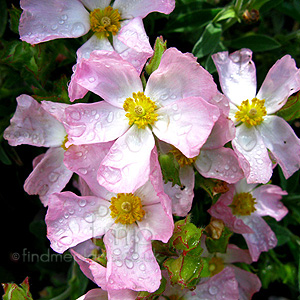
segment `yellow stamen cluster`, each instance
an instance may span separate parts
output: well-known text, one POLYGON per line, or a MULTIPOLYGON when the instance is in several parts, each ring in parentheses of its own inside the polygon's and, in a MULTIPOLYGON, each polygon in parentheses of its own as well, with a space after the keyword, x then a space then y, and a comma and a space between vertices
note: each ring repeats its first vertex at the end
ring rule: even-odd
POLYGON ((61 146, 64 150, 67 150, 66 144, 68 141, 68 135, 66 135, 63 142, 61 146))
POLYGON ((249 215, 256 210, 255 206, 256 202, 252 195, 249 193, 244 193, 235 194, 232 202, 230 206, 234 215, 239 215, 244 216, 249 215))
POLYGON ((224 268, 224 262, 222 258, 214 256, 215 257, 212 257, 208 264, 209 264, 208 268, 210 272, 210 275, 211 277, 221 272, 224 268))
POLYGON ((264 99, 260 100, 256 98, 252 99, 251 103, 250 105, 249 100, 247 100, 243 101, 240 106, 238 106, 239 111, 237 111, 235 115, 236 121, 240 121, 244 123, 247 127, 250 127, 261 124, 264 120, 263 117, 267 115, 266 109, 264 105, 265 101, 264 99))
POLYGON ((104 9, 103 10, 98 8, 94 10, 90 13, 90 18, 91 30, 96 33, 96 34, 98 38, 109 37, 111 33, 112 35, 116 35, 121 27, 120 22, 121 17, 118 11, 118 9, 114 9, 110 6, 109 6, 104 9))
POLYGON ((157 119, 158 114, 154 112, 157 108, 156 104, 148 97, 145 96, 143 92, 133 93, 132 98, 128 98, 124 101, 123 108, 127 112, 126 116, 129 120, 129 125, 136 124, 140 128, 144 129, 148 125, 153 125, 157 119))
POLYGON ((141 199, 137 196, 136 196, 131 193, 119 193, 116 197, 112 197, 111 199, 111 203, 110 207, 111 213, 112 218, 116 218, 115 223, 120 223, 125 225, 128 224, 128 225, 133 223, 136 221, 141 221, 145 214, 145 212, 142 208, 141 199))
POLYGON ((192 164, 196 161, 197 157, 189 158, 184 155, 181 151, 174 147, 174 149, 170 151, 174 156, 180 166, 181 167, 192 164))

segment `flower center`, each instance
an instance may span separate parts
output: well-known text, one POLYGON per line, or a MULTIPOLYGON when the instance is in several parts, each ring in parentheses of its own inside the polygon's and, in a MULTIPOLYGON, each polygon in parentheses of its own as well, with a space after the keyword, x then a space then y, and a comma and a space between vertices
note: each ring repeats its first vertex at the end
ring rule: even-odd
POLYGON ((134 223, 136 221, 141 221, 145 214, 145 212, 142 208, 141 199, 137 196, 136 196, 131 193, 119 193, 116 197, 112 197, 111 200, 110 211, 111 209, 111 217, 116 218, 115 223, 120 223, 125 225, 134 223))
POLYGON ((249 215, 256 210, 255 206, 256 202, 255 200, 250 193, 240 193, 234 195, 233 200, 230 206, 234 215, 240 215, 244 216, 249 215))
POLYGON ((240 104, 242 105, 238 106, 239 111, 236 112, 235 116, 236 120, 245 123, 246 126, 249 127, 261 124, 264 120, 263 117, 267 115, 266 109, 264 105, 265 101, 264 99, 262 100, 256 99, 258 98, 253 98, 250 105, 249 100, 245 100, 240 104))
POLYGON ((184 155, 181 151, 174 147, 174 149, 170 151, 174 156, 180 166, 181 167, 192 164, 196 161, 197 157, 189 158, 184 155))
POLYGON ((217 274, 223 270, 224 268, 224 263, 223 259, 215 256, 213 257, 212 257, 208 264, 209 264, 208 268, 210 272, 210 275, 211 277, 217 274))
POLYGON ((98 8, 94 10, 90 13, 90 18, 91 30, 96 33, 96 34, 98 38, 109 37, 111 33, 112 35, 116 35, 121 27, 120 22, 121 17, 118 11, 118 9, 114 9, 110 6, 109 6, 104 9, 103 10, 98 8))
POLYGON ((133 93, 132 98, 127 98, 123 105, 124 110, 127 112, 126 116, 129 120, 129 124, 130 126, 135 123, 139 128, 144 128, 148 125, 153 125, 157 119, 158 114, 155 111, 157 107, 155 103, 148 97, 145 96, 143 92, 133 93))

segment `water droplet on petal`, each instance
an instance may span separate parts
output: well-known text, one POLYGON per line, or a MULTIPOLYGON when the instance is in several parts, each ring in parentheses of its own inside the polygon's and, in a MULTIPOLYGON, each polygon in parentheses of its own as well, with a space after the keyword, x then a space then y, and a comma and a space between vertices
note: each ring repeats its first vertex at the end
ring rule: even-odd
POLYGON ((80 207, 85 207, 87 202, 86 201, 85 199, 80 199, 78 203, 80 207))
POLYGON ((80 174, 85 175, 86 175, 88 171, 86 170, 88 169, 83 168, 79 168, 78 171, 80 174))
POLYGON ((124 264, 123 263, 122 261, 118 259, 118 260, 115 261, 115 265, 119 267, 120 267, 124 264))
POLYGON ((111 167, 103 166, 102 165, 99 169, 99 172, 102 177, 109 183, 111 184, 115 184, 121 180, 122 176, 121 177, 121 172, 119 169, 111 167))
POLYGON ((256 136, 254 135, 241 135, 239 136, 238 137, 238 142, 244 150, 249 151, 250 151, 255 147, 257 142, 256 141, 256 136))
POLYGON ((62 20, 66 21, 68 18, 69 17, 65 14, 64 13, 61 17, 62 20))
POLYGON ((141 149, 143 144, 141 139, 138 135, 130 134, 126 136, 126 140, 125 141, 130 151, 131 150, 133 152, 137 152, 141 149))
POLYGON ((132 259, 137 260, 139 258, 139 254, 137 253, 133 253, 132 255, 132 259))
POLYGON ((51 28, 54 32, 58 27, 57 25, 52 25, 51 28))
POLYGON ((70 116, 73 120, 78 121, 81 119, 81 114, 77 111, 72 111, 70 114, 70 116))
POLYGON ((68 236, 64 236, 60 238, 59 241, 60 243, 66 245, 70 245, 73 241, 72 237, 68 236))
POLYGON ((114 117, 114 116, 113 112, 109 112, 108 116, 107 117, 107 122, 110 123, 113 121, 114 117))
POLYGON ((48 176, 49 181, 52 182, 52 183, 57 181, 60 175, 59 173, 55 172, 51 172, 48 176))
POLYGON ((145 271, 146 269, 145 263, 144 265, 143 263, 139 265, 139 269, 142 271, 145 271))
POLYGON ((121 250, 118 248, 117 248, 113 250, 113 253, 118 256, 119 255, 121 254, 121 250))
POLYGON ((200 174, 202 172, 206 173, 207 172, 211 169, 212 165, 212 161, 208 156, 204 154, 200 154, 200 158, 199 156, 197 166, 200 170, 200 174))
POLYGON ((80 231, 80 227, 78 223, 75 219, 72 219, 70 220, 68 225, 70 230, 72 231, 74 235, 78 234, 80 231))
POLYGON ((85 213, 84 218, 85 221, 89 223, 93 223, 95 220, 95 215, 92 213, 85 213))
POLYGON ((71 35, 74 37, 78 37, 84 34, 85 30, 85 28, 84 24, 80 22, 77 22, 73 24, 71 31, 71 35))
POLYGON ((91 83, 95 82, 96 79, 94 77, 90 77, 89 76, 88 81, 91 83))
POLYGON ((98 215, 101 217, 103 217, 107 215, 109 211, 107 207, 103 205, 100 205, 98 211, 98 215))
POLYGON ((210 286, 209 289, 209 293, 212 295, 216 295, 218 292, 219 291, 217 287, 215 286, 210 286))
POLYGON ((133 262, 131 260, 127 259, 125 259, 125 264, 128 269, 132 269, 134 266, 133 262))
POLYGON ((59 23, 61 25, 65 24, 64 23, 64 20, 60 20, 59 23))

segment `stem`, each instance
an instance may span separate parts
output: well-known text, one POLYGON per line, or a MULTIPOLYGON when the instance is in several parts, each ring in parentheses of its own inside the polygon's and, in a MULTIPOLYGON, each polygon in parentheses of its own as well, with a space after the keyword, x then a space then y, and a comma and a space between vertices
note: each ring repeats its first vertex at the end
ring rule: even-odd
POLYGON ((72 288, 71 287, 70 285, 63 293, 53 298, 50 299, 53 300, 63 300, 68 298, 71 293, 72 288))

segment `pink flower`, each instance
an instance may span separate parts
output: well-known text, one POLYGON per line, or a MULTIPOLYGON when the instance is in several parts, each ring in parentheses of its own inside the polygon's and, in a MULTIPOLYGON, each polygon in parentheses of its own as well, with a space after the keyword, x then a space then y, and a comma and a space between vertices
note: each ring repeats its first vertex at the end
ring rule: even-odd
POLYGON ((60 192, 69 181, 73 173, 65 166, 63 162, 65 151, 64 146, 67 133, 62 123, 64 111, 67 106, 66 104, 43 101, 41 105, 34 99, 27 95, 20 95, 17 99, 18 105, 10 125, 4 132, 4 138, 8 141, 11 146, 15 146, 25 144, 41 147, 49 147, 46 153, 40 155, 33 160, 33 171, 26 180, 24 186, 25 191, 31 195, 38 194, 42 203, 47 206, 49 195, 55 192, 60 192))
POLYGON ((78 300, 125 300, 123 299, 130 300, 135 300, 137 295, 137 292, 132 291, 128 290, 119 290, 113 291, 109 294, 105 291, 101 289, 93 289, 89 291, 84 295, 77 299, 78 300))
POLYGON ((256 93, 256 71, 254 63, 251 59, 253 53, 248 49, 243 49, 228 55, 228 52, 221 52, 213 55, 212 57, 218 70, 221 86, 224 93, 230 100, 230 118, 236 123, 236 136, 232 142, 233 147, 238 156, 246 177, 248 183, 267 183, 270 179, 272 175, 272 163, 268 151, 268 149, 281 167, 286 178, 287 178, 300 168, 300 141, 291 128, 283 119, 273 114, 277 111, 285 104, 289 96, 300 89, 300 74, 295 65, 295 61, 288 55, 277 61, 269 71, 258 93, 256 93))
POLYGON ((70 144, 89 144, 116 140, 109 152, 100 165, 98 176, 98 182, 109 190, 117 192, 132 192, 145 183, 149 177, 149 162, 150 154, 155 144, 154 134, 157 138, 171 144, 180 150, 186 157, 193 157, 199 154, 199 150, 205 142, 220 114, 219 109, 215 106, 207 103, 220 94, 219 93, 211 75, 200 66, 191 54, 183 54, 174 48, 169 48, 163 55, 159 68, 151 74, 144 91, 139 75, 131 65, 112 52, 94 51, 89 58, 81 60, 76 69, 69 87, 69 93, 72 100, 83 96, 89 90, 102 97, 105 101, 88 104, 74 104, 66 110, 66 125, 70 144))
POLYGON ((99 49, 118 52, 123 58, 129 61, 140 71, 148 58, 152 55, 153 51, 151 47, 143 25, 142 18, 152 12, 157 11, 167 14, 171 13, 175 6, 175 0, 161 1, 163 0, 147 1, 117 0, 110 6, 110 0, 80 0, 51 0, 47 1, 29 0, 21 0, 20 4, 23 11, 20 20, 19 30, 21 39, 31 44, 34 44, 59 38, 76 38, 84 35, 91 30, 93 34, 91 38, 78 50, 77 55, 79 59, 83 57, 87 58, 92 51, 99 49), (113 44, 110 44, 108 37, 112 36, 113 44))
POLYGON ((162 177, 156 154, 153 150, 151 157, 151 172, 147 182, 133 193, 120 193, 116 194, 109 192, 99 185, 96 180, 96 170, 102 158, 108 150, 107 143, 81 146, 71 146, 69 154, 66 158, 66 164, 72 166, 74 171, 81 175, 81 179, 86 183, 81 188, 83 196, 78 196, 70 192, 55 193, 51 195, 46 220, 48 231, 48 237, 54 250, 60 253, 94 237, 104 236, 104 241, 107 253, 107 289, 123 289, 155 291, 159 287, 161 278, 159 266, 153 254, 151 240, 160 240, 166 243, 172 235, 174 226, 171 211, 171 201, 163 190, 162 177))
POLYGON ((236 184, 229 186, 229 191, 221 196, 217 202, 208 211, 212 216, 223 221, 228 228, 233 232, 242 234, 246 241, 253 261, 257 261, 261 253, 275 247, 277 243, 277 239, 274 233, 261 216, 272 216, 279 222, 288 212, 287 208, 280 202, 283 195, 287 195, 287 193, 277 186, 271 184, 258 186, 255 184, 247 184, 245 178, 236 184))

